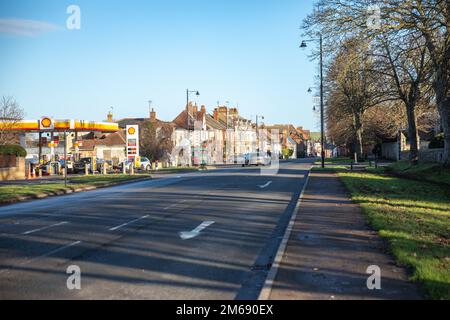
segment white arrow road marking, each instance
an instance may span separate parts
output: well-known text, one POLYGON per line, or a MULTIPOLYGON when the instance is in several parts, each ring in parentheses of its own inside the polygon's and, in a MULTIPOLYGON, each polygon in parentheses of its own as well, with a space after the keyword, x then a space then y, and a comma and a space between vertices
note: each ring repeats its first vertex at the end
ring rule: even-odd
POLYGON ((114 231, 119 229, 125 226, 133 223, 146 218, 150 215, 146 215, 141 217, 128 222, 115 227, 110 228, 109 231, 114 231))
POLYGON ((265 188, 271 185, 272 183, 272 181, 271 181, 267 182, 267 183, 263 185, 259 185, 259 188, 265 188))
POLYGON ((54 227, 62 225, 69 223, 65 221, 57 223, 44 227, 31 230, 21 233, 24 235, 26 235, 40 231, 41 231, 54 227))
POLYGON ((191 239, 197 237, 200 233, 201 231, 215 223, 214 221, 205 221, 202 223, 197 227, 191 231, 178 232, 181 239, 186 240, 191 239))

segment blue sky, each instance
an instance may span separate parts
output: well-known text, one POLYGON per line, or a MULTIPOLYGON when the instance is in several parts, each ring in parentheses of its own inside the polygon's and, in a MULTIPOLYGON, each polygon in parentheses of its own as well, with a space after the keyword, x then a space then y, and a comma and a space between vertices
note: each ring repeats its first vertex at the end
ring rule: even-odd
POLYGON ((219 101, 223 105, 227 100, 232 105, 239 104, 239 111, 244 116, 264 115, 267 123, 290 123, 316 130, 316 122, 312 110, 312 97, 306 91, 313 83, 317 62, 311 62, 307 52, 298 48, 302 36, 299 27, 304 16, 312 11, 312 0, 190 0, 150 0, 144 1, 104 0, 71 1, 59 0, 0 0, 0 95, 13 95, 26 111, 26 117, 31 119, 46 115, 61 118, 103 120, 112 105, 115 118, 148 116, 148 100, 152 100, 159 119, 172 120, 185 105, 185 88, 201 91, 201 95, 197 100, 198 104, 205 104, 210 111, 219 101), (81 30, 66 29, 67 7, 73 3, 81 8, 81 30), (24 19, 33 21, 26 22, 32 33, 24 35, 14 30, 24 19))

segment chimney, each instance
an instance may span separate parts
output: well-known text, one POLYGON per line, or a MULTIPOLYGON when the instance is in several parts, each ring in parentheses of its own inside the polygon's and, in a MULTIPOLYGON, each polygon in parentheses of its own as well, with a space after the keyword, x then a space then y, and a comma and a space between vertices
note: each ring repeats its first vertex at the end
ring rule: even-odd
POLYGON ((153 108, 152 108, 150 112, 150 122, 155 122, 156 120, 156 113, 153 108))
POLYGON ((107 116, 107 122, 113 122, 113 115, 111 111, 110 111, 107 116))
POLYGON ((202 105, 201 108, 201 112, 205 114, 206 114, 206 109, 205 105, 202 105))
POLYGON ((218 118, 218 108, 215 108, 213 113, 213 117, 217 122, 218 118))
POLYGON ((198 107, 196 103, 195 104, 193 107, 193 113, 195 116, 198 112, 198 107))

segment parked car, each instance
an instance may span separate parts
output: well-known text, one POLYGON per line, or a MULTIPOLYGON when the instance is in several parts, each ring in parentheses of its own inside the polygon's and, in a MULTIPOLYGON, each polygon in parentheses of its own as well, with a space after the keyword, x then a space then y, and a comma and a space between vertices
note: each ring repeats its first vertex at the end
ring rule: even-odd
POLYGON ((152 165, 150 160, 148 158, 144 157, 140 157, 140 168, 141 170, 150 171, 152 169, 152 165))
POLYGON ((97 170, 100 174, 101 173, 103 172, 103 168, 105 165, 105 163, 110 172, 111 171, 113 170, 113 162, 110 160, 106 160, 99 158, 97 160, 97 170))
POLYGON ((59 161, 61 165, 61 168, 65 168, 66 164, 67 161, 67 173, 73 173, 74 171, 74 162, 70 160, 64 160, 62 159, 59 161))
MULTIPOLYGON (((133 161, 129 159, 128 159, 126 160, 125 161, 125 165, 127 172, 129 169, 130 164, 133 162, 133 161)), ((120 162, 118 165, 118 168, 121 172, 123 169, 123 162, 120 162)))
POLYGON ((270 165, 271 161, 271 158, 264 153, 260 152, 259 154, 257 153, 246 153, 244 156, 244 162, 241 166, 250 166, 254 165, 257 166, 261 165, 263 166, 270 165))
POLYGON ((84 158, 82 158, 74 163, 73 168, 74 173, 86 172, 85 171, 85 165, 88 164, 89 170, 92 174, 92 165, 91 167, 92 158, 88 157, 84 158))

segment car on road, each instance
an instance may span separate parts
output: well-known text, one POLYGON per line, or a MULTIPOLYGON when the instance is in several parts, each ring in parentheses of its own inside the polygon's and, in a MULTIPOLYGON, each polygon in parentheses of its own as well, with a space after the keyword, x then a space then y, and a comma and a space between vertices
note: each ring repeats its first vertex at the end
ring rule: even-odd
POLYGON ((261 152, 259 153, 246 153, 244 156, 244 161, 242 165, 243 166, 253 166, 251 165, 257 166, 261 165, 263 166, 270 165, 271 161, 271 158, 267 155, 261 152))

